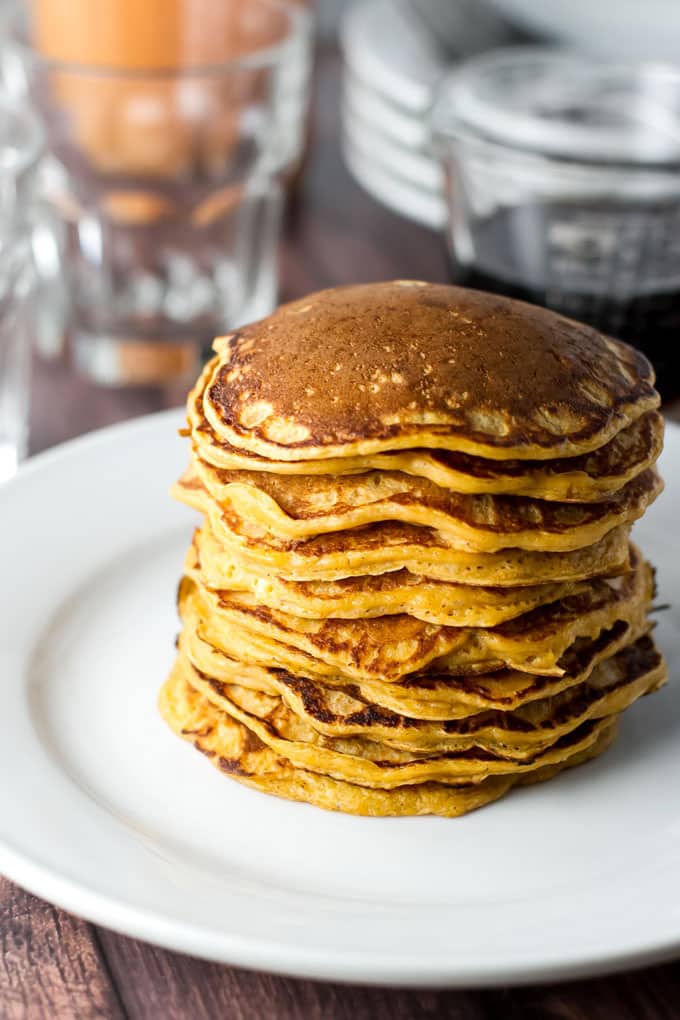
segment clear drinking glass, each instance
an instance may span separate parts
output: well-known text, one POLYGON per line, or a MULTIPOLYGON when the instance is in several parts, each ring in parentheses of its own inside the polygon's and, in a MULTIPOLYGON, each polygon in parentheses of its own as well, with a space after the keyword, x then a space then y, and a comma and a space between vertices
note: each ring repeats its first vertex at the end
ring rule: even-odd
POLYGON ((0 483, 13 475, 27 448, 31 343, 33 318, 31 300, 34 278, 31 243, 32 239, 34 199, 37 175, 42 146, 42 134, 36 119, 27 111, 15 106, 3 98, 0 102, 0 483))
POLYGON ((455 279, 477 288, 503 293, 548 306, 641 346, 655 363, 662 392, 680 391, 680 69, 671 66, 609 63, 555 49, 525 47, 500 50, 468 62, 442 81, 431 113, 433 140, 445 171, 449 212, 447 231, 455 279))
POLYGON ((69 300, 68 332, 76 362, 90 377, 107 384, 160 382, 195 373, 197 361, 215 335, 271 311, 277 295, 277 250, 286 177, 294 170, 302 147, 310 65, 310 15, 297 5, 280 0, 142 0, 30 0, 27 20, 14 10, 7 23, 3 76, 10 89, 28 94, 44 123, 50 160, 45 172, 50 201, 60 220, 51 245, 59 251, 69 300))

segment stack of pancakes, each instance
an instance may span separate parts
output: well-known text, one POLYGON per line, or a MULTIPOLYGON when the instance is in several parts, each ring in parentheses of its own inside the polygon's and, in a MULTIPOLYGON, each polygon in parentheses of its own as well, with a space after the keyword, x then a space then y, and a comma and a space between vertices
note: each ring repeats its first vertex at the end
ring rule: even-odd
POLYGON ((182 624, 176 664, 161 693, 161 711, 170 726, 236 779, 261 790, 339 810, 370 815, 459 814, 498 798, 515 785, 536 782, 596 756, 612 743, 621 712, 665 681, 665 665, 649 634, 654 572, 629 539, 631 528, 663 487, 654 467, 664 434, 651 367, 641 354, 580 324, 532 306, 459 288, 401 281, 325 291, 280 308, 273 316, 215 342, 215 353, 188 400, 191 465, 176 487, 175 496, 204 514, 187 557, 178 599, 182 624))

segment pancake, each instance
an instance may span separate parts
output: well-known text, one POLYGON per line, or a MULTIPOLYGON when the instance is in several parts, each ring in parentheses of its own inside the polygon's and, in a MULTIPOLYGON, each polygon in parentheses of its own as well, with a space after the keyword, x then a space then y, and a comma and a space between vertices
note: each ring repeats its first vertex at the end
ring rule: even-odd
POLYGON ((266 472, 277 476, 322 474, 336 476, 374 471, 400 472, 427 479, 436 485, 464 494, 480 493, 522 495, 550 501, 579 502, 597 501, 617 491, 656 461, 663 446, 663 417, 656 411, 649 411, 618 433, 602 447, 582 456, 543 461, 504 460, 496 461, 448 451, 406 450, 361 457, 350 457, 311 461, 274 461, 241 451, 218 440, 202 412, 202 390, 200 384, 188 402, 189 431, 198 458, 220 470, 266 472))
POLYGON ((583 454, 600 447, 659 402, 650 365, 640 352, 589 327, 538 307, 489 294, 411 280, 326 290, 279 308, 273 315, 215 342, 216 355, 204 392, 203 411, 217 438, 240 450, 276 460, 294 461, 363 456, 391 450, 420 448, 443 449, 494 459, 546 459, 583 454))
POLYGON ((325 698, 328 690, 336 691, 364 705, 372 705, 418 720, 442 721, 460 719, 490 711, 511 711, 534 701, 554 696, 586 680, 599 663, 636 641, 651 629, 643 606, 631 621, 618 620, 593 639, 577 639, 557 663, 563 671, 561 675, 549 677, 506 669, 487 674, 461 676, 444 672, 421 672, 387 683, 379 679, 350 682, 337 674, 324 677, 323 681, 254 663, 244 663, 210 643, 208 624, 196 610, 196 600, 182 599, 180 611, 184 627, 178 639, 178 646, 197 670, 225 683, 245 686, 257 691, 282 697, 289 706, 300 713, 299 707, 325 698))
POLYGON ((185 574, 213 590, 243 591, 249 593, 265 606, 310 619, 366 619, 405 612, 422 621, 445 625, 490 627, 509 620, 543 604, 574 594, 585 582, 557 582, 518 588, 470 586, 430 580, 404 570, 360 579, 351 578, 333 582, 292 582, 272 576, 260 576, 245 569, 227 556, 208 528, 197 529, 185 561, 185 574))
POLYGON ((220 510, 197 479, 186 477, 171 490, 177 499, 208 517, 211 530, 231 559, 259 575, 273 574, 293 580, 335 580, 353 576, 376 575, 403 569, 428 578, 472 585, 512 587, 557 581, 571 581, 620 572, 628 563, 627 527, 614 528, 593 545, 569 552, 549 553, 507 548, 497 553, 472 553, 452 546, 448 537, 433 529, 392 522, 383 523, 303 540, 278 540, 232 510, 220 510))
POLYGON ((180 590, 180 598, 197 597, 201 614, 206 620, 208 641, 237 659, 313 677, 340 675, 350 679, 378 679, 389 682, 426 667, 459 674, 484 672, 506 666, 525 672, 547 675, 561 675, 560 657, 580 637, 594 638, 617 620, 633 618, 651 600, 654 583, 651 569, 634 550, 632 571, 620 578, 591 580, 581 591, 491 629, 432 625, 405 614, 357 620, 326 619, 322 620, 305 619, 263 606, 255 597, 239 592, 215 592, 185 577, 180 590))
POLYGON ((160 693, 159 708, 165 721, 176 734, 191 743, 219 769, 247 786, 291 800, 306 802, 326 809, 366 816, 401 816, 433 814, 448 817, 456 817, 496 800, 516 785, 549 780, 565 768, 580 764, 603 753, 616 737, 616 719, 607 722, 589 747, 563 759, 560 763, 520 775, 491 777, 482 783, 456 786, 432 782, 383 790, 369 789, 298 768, 263 744, 248 728, 217 708, 189 686, 177 664, 160 693))
POLYGON ((222 471, 194 458, 187 479, 191 485, 194 471, 210 496, 226 514, 249 522, 251 529, 260 528, 268 537, 287 542, 393 520, 437 530, 454 548, 475 552, 496 552, 510 547, 543 551, 567 551, 593 544, 615 527, 634 523, 662 491, 663 485, 657 472, 651 467, 608 498, 595 503, 552 503, 519 496, 495 495, 463 495, 400 472, 373 472, 336 478, 328 475, 279 477, 263 472, 222 471))
MULTIPOLYGON (((491 776, 527 773, 539 768, 558 764, 571 754, 586 750, 594 744, 607 719, 590 720, 555 742, 547 749, 521 761, 501 757, 480 749, 434 753, 402 751, 361 739, 313 740, 313 731, 284 706, 281 701, 241 688, 243 707, 221 692, 218 707, 244 725, 263 743, 298 767, 372 788, 385 789, 431 781, 458 784, 482 782, 491 776)), ((198 685, 198 676, 185 658, 179 655, 179 668, 188 684, 205 696, 204 688, 198 685)))
MULTIPOLYGON (((513 712, 488 711, 466 719, 440 722, 419 721, 359 701, 339 691, 317 690, 314 698, 286 699, 222 681, 199 671, 185 658, 188 682, 216 705, 252 729, 269 746, 280 751, 279 739, 306 746, 295 750, 294 764, 325 772, 327 763, 339 754, 382 764, 387 759, 402 766, 425 756, 483 751, 506 762, 529 762, 555 745, 559 740, 591 721, 622 713, 640 697, 660 687, 666 680, 665 663, 650 637, 645 637, 597 666, 586 681, 554 697, 539 700, 513 712)), ((342 773, 340 777, 354 779, 349 771, 342 773)), ((348 771, 353 762, 344 762, 348 771)))
POLYGON ((629 541, 631 527, 663 489, 655 465, 664 439, 652 368, 640 352, 575 321, 506 298, 413 280, 321 291, 214 342, 215 353, 188 397, 186 435, 191 441, 191 462, 172 494, 204 516, 187 554, 177 601, 182 624, 175 665, 160 694, 160 709, 171 728, 239 781, 264 791, 338 810, 371 815, 441 814, 452 818, 597 755, 612 742, 621 713, 666 681, 666 666, 651 637, 650 607, 655 589, 653 569, 629 541))

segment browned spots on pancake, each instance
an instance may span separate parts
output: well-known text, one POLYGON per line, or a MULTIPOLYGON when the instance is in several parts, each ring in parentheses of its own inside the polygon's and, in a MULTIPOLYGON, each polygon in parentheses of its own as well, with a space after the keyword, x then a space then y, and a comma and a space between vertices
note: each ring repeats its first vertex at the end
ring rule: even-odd
POLYGON ((522 478, 536 469, 555 475, 578 472, 582 472, 595 480, 617 475, 633 469, 639 463, 653 463, 661 452, 664 428, 663 417, 658 411, 650 411, 621 431, 608 443, 587 454, 574 457, 557 458, 547 461, 508 459, 498 462, 460 452, 442 451, 421 451, 446 466, 479 478, 494 478, 500 471, 505 476, 522 478))
MULTIPOLYGON (((452 685, 464 695, 486 700, 493 699, 494 704, 512 706, 527 699, 538 700, 542 692, 550 689, 555 683, 555 677, 520 672, 498 664, 495 669, 485 667, 483 675, 452 675, 448 673, 430 669, 401 678, 395 688, 416 693, 432 691, 452 685), (501 687, 505 682, 511 691, 508 695, 501 694, 501 687)), ((620 619, 603 631, 595 638, 578 638, 557 663, 564 672, 561 679, 569 685, 570 678, 575 684, 583 676, 588 675, 596 661, 606 658, 607 650, 613 647, 632 631, 631 623, 620 619)))
MULTIPOLYGON (((551 751, 557 751, 566 750, 592 734, 598 724, 598 720, 588 720, 570 732, 561 737, 551 745, 551 751)), ((492 762, 502 756, 493 752, 476 748, 472 753, 468 751, 458 751, 445 753, 442 757, 452 760, 472 758, 481 762, 487 761, 492 762)), ((543 753, 538 751, 536 755, 522 760, 520 767, 529 766, 543 753)))
POLYGON ((331 723, 337 720, 337 715, 328 709, 324 699, 321 695, 318 687, 313 682, 301 677, 295 677, 291 674, 280 671, 279 675, 288 688, 294 691, 300 698, 307 714, 322 723, 331 723))
MULTIPOLYGON (((663 447, 664 427, 663 416, 655 409, 642 415, 627 427, 620 430, 611 440, 587 454, 539 461, 535 460, 506 459, 498 461, 457 451, 424 449, 417 447, 410 451, 414 456, 428 458, 446 468, 480 479, 492 480, 500 477, 520 479, 537 472, 547 477, 558 477, 565 474, 583 473, 595 482, 627 475, 631 477, 656 461, 663 447)), ((266 459, 246 449, 238 448, 217 436, 205 416, 201 391, 194 401, 195 413, 194 432, 206 436, 211 447, 216 447, 249 463, 248 470, 257 473, 259 467, 272 464, 266 459)), ((380 455, 380 468, 390 470, 390 461, 398 458, 401 454, 387 451, 380 455)), ((297 463, 299 474, 305 475, 304 462, 292 461, 291 466, 297 463)))
POLYGON ((213 731, 213 727, 208 725, 204 727, 196 729, 197 728, 185 728, 181 730, 182 736, 195 736, 201 738, 208 737, 213 731))
MULTIPOLYGON (((651 683, 663 660, 650 636, 644 635, 632 645, 625 647, 598 667, 599 671, 584 681, 557 693, 542 703, 537 698, 526 708, 521 707, 510 712, 495 708, 480 711, 467 717, 440 722, 444 734, 472 736, 487 728, 496 728, 509 734, 517 733, 550 732, 582 717, 604 696, 628 686, 649 675, 651 683)), ((329 711, 324 687, 312 681, 289 676, 286 685, 301 698, 305 715, 318 723, 362 728, 407 729, 422 726, 419 721, 365 701, 361 710, 344 714, 329 711)), ((527 690, 537 694, 552 682, 550 678, 527 676, 527 690)), ((499 702, 514 700, 494 695, 494 701, 499 702)), ((464 683, 463 687, 468 693, 477 686, 464 683)), ((488 693, 481 684, 478 691, 488 698, 488 693)), ((512 697, 517 698, 519 692, 515 686, 512 697)), ((516 680, 518 675, 513 671, 511 679, 516 680)), ((598 642, 590 642, 594 650, 598 642)))
POLYGON ((218 760, 219 768, 226 773, 243 777, 247 777, 252 774, 244 768, 239 759, 231 759, 220 756, 218 760))
POLYGON ((184 474, 180 480, 179 484, 185 489, 193 491, 197 491, 202 488, 202 484, 200 480, 196 475, 192 474, 188 475, 184 474))
MULTIPOLYGON (((631 571, 621 577, 617 589, 601 578, 592 579, 585 589, 551 604, 541 606, 494 628, 495 632, 505 637, 516 637, 528 633, 537 638, 552 631, 568 621, 578 619, 607 606, 614 607, 617 603, 625 601, 635 589, 638 579, 636 571, 640 569, 640 561, 638 552, 632 546, 631 555, 631 571)), ((647 564, 643 564, 641 568, 645 571, 651 570, 647 564)))
POLYGON ((568 675, 576 675, 582 672, 593 658, 601 653, 620 639, 631 629, 630 623, 624 620, 618 620, 610 627, 604 630, 593 640, 586 638, 578 638, 570 648, 561 657, 558 664, 568 675))
POLYGON ((400 728, 405 729, 417 726, 417 722, 409 717, 403 716, 374 704, 367 704, 362 709, 348 715, 344 720, 347 724, 365 727, 379 726, 392 729, 400 728))
MULTIPOLYGON (((461 750, 428 753, 424 752, 415 754, 413 759, 406 761, 376 760, 373 764, 382 769, 398 770, 410 768, 414 761, 425 761, 430 758, 435 758, 439 761, 456 761, 475 762, 480 764, 497 762, 506 758, 502 753, 476 747, 461 750)), ((562 736, 551 745, 551 751, 567 751, 571 747, 588 738, 598 726, 600 720, 588 720, 562 736)), ((516 764, 518 772, 530 768, 543 752, 539 750, 536 754, 526 758, 516 764)))
POLYGON ((221 696, 225 697, 228 696, 228 685, 225 683, 214 678, 208 676, 197 668, 196 671, 203 681, 208 684, 214 692, 221 696))
MULTIPOLYGON (((412 720, 375 704, 365 704, 361 709, 346 715, 337 714, 330 709, 322 687, 309 679, 286 674, 282 682, 301 699, 305 714, 319 723, 328 725, 340 722, 361 727, 382 726, 392 728, 407 728, 417 724, 412 720)), ((363 700, 359 691, 355 686, 351 695, 357 700, 363 700)), ((350 693, 350 688, 340 688, 348 693, 350 693)))
POLYGON ((252 731, 246 727, 243 736, 242 749, 243 753, 246 753, 259 751, 266 747, 266 744, 252 731))
POLYGON ((651 368, 643 355, 628 346, 610 341, 591 328, 540 308, 493 295, 440 285, 409 287, 398 282, 339 288, 318 293, 279 308, 271 317, 235 332, 207 396, 214 408, 234 432, 267 438, 270 420, 291 424, 293 430, 285 445, 294 448, 351 442, 366 438, 386 438, 407 432, 426 417, 435 431, 457 432, 498 447, 527 444, 554 447, 560 435, 585 440, 607 426, 618 409, 640 404, 643 410, 657 405, 651 368))
MULTIPOLYGON (((465 634, 464 628, 428 623, 404 613, 388 616, 346 620, 333 618, 324 619, 315 630, 310 630, 304 634, 309 644, 329 655, 344 655, 354 666, 369 668, 386 664, 386 650, 408 642, 410 658, 419 659, 439 645, 445 636, 454 641, 465 634)), ((247 621, 256 620, 272 628, 279 640, 285 640, 287 635, 293 635, 292 645, 296 645, 297 618, 283 614, 260 604, 242 601, 238 597, 227 592, 218 592, 219 606, 223 609, 236 612, 247 621)))
MULTIPOLYGON (((615 677, 606 687, 607 694, 622 688, 633 684, 644 676, 658 669, 662 661, 661 655, 649 636, 643 636, 635 644, 623 649, 606 664, 615 677)), ((547 731, 556 729, 583 714, 602 697, 602 691, 587 682, 553 696, 549 703, 549 711, 540 718, 540 729, 547 731)), ((537 725, 531 716, 538 706, 535 702, 524 715, 522 709, 510 713, 497 710, 484 711, 468 718, 444 723, 446 733, 473 734, 484 727, 497 727, 509 733, 523 732, 528 733, 533 731, 537 725)))

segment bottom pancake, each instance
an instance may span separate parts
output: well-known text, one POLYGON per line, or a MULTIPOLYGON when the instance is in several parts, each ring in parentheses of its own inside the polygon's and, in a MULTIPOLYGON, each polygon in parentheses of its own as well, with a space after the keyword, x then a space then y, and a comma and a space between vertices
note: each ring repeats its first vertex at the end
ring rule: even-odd
POLYGON ((602 721, 595 741, 558 763, 521 775, 492 777, 476 784, 450 785, 438 782, 427 782, 413 786, 398 786, 388 790, 367 788, 298 768, 265 745, 245 726, 214 706, 187 683, 176 663, 161 692, 159 703, 161 713, 172 730, 207 756, 215 766, 244 784, 280 797, 312 804, 325 809, 366 816, 405 816, 433 814, 448 817, 459 816, 500 798, 515 786, 548 780, 566 768, 575 766, 598 756, 610 746, 616 735, 617 717, 602 721))

